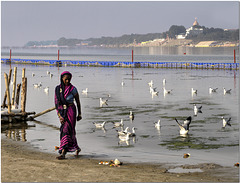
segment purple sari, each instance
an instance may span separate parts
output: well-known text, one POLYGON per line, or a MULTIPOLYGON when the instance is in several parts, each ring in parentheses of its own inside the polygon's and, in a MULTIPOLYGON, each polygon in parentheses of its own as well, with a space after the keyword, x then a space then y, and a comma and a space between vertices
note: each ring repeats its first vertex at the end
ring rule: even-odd
POLYGON ((60 130, 60 142, 59 153, 61 154, 63 149, 65 149, 65 152, 73 152, 80 149, 77 143, 75 127, 76 125, 76 107, 74 103, 69 103, 66 101, 66 97, 72 92, 75 87, 71 84, 65 87, 62 81, 62 77, 66 74, 69 74, 71 77, 71 73, 64 71, 61 75, 61 84, 56 87, 55 92, 55 104, 57 112, 58 113, 64 118, 64 124, 61 125, 60 130))

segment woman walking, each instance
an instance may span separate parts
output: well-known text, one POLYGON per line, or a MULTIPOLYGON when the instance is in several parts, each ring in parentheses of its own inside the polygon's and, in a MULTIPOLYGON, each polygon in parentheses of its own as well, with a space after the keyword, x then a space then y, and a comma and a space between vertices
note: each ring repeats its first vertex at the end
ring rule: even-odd
POLYGON ((82 119, 81 114, 81 109, 78 91, 77 90, 71 83, 72 74, 68 71, 64 71, 61 75, 60 80, 60 85, 56 86, 55 91, 55 104, 58 116, 61 124, 60 131, 60 141, 59 154, 61 155, 55 158, 60 159, 65 159, 65 156, 67 152, 74 152, 77 157, 78 155, 81 150, 78 145, 77 143, 75 127, 76 125, 76 120, 78 121, 82 119), (75 99, 77 106, 77 110, 73 100, 75 99))

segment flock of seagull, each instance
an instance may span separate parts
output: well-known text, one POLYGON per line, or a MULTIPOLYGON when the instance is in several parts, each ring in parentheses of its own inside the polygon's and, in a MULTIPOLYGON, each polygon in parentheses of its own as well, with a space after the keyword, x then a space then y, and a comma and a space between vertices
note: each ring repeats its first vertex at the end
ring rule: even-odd
MULTIPOLYGON (((115 128, 121 127, 121 130, 116 130, 120 141, 129 141, 130 137, 134 137, 136 136, 135 127, 132 127, 132 132, 129 132, 129 127, 124 128, 123 120, 122 118, 120 122, 113 122, 114 124, 114 128, 115 128)), ((192 121, 192 117, 190 115, 186 120, 185 119, 181 125, 175 117, 175 119, 180 129, 179 133, 184 136, 188 134, 190 125, 192 121)), ((159 93, 154 85, 153 80, 152 79, 148 84, 150 93, 153 97, 158 95, 159 93)), ((224 128, 227 126, 231 126, 230 121, 231 121, 231 117, 228 119, 224 119, 226 118, 222 117, 222 128, 224 128)), ((198 113, 202 113, 202 106, 197 107, 195 103, 193 106, 194 117, 195 115, 196 117, 198 113)), ((102 122, 93 122, 93 123, 97 129, 98 128, 105 129, 106 121, 102 122)), ((164 96, 167 94, 171 94, 173 90, 168 90, 165 88, 166 84, 166 79, 163 79, 162 84, 163 82, 163 92, 164 96)), ((100 106, 101 107, 105 106, 104 105, 108 106, 108 99, 99 98, 100 106)), ((158 122, 154 122, 155 128, 160 129, 161 127, 161 121, 159 118, 158 122)), ((209 87, 209 94, 216 93, 218 89, 219 88, 213 88, 209 87)), ((34 89, 35 88, 40 88, 42 87, 42 83, 40 82, 33 84, 34 89)), ((231 89, 228 90, 223 87, 223 94, 231 94, 231 89)), ((132 111, 130 111, 129 116, 130 121, 134 120, 134 115, 132 111)), ((196 96, 198 91, 196 89, 192 88, 191 89, 191 93, 193 97, 194 93, 196 96)), ((82 90, 82 94, 83 94, 87 95, 89 91, 88 92, 88 88, 82 90)), ((49 87, 46 87, 43 89, 45 93, 49 93, 49 87)), ((47 70, 47 74, 51 79, 54 75, 48 71, 47 70)), ((123 80, 120 85, 125 86, 125 82, 123 80)), ((36 74, 32 73, 32 77, 36 76, 34 75, 36 74)))
MULTIPOLYGON (((41 88, 42 86, 42 82, 37 83, 33 84, 33 87, 36 88, 41 88)), ((49 87, 45 87, 44 89, 43 87, 43 91, 47 94, 49 93, 49 87)), ((47 77, 48 75, 51 79, 53 76, 53 74, 48 71, 47 72, 47 77)), ((32 77, 35 77, 35 73, 32 73, 32 77)))
MULTIPOLYGON (((124 125, 123 120, 122 118, 120 122, 111 122, 114 124, 113 128, 116 128, 121 127, 121 130, 116 130, 120 141, 129 141, 130 137, 134 137, 136 136, 135 127, 132 128, 132 132, 129 132, 129 127, 124 128, 123 130, 124 125)), ((192 117, 190 116, 184 120, 182 124, 175 118, 175 120, 180 129, 178 133, 182 136, 186 136, 189 133, 190 125, 192 121, 192 117)), ((157 89, 154 85, 153 80, 151 80, 148 84, 151 96, 158 95, 159 91, 155 90, 157 89)), ((221 117, 222 121, 222 126, 223 130, 226 126, 231 126, 230 121, 231 121, 231 117, 227 119, 223 117, 221 117)), ((197 116, 198 113, 202 113, 202 106, 198 106, 195 104, 193 104, 193 108, 194 116, 197 116)), ((102 122, 93 122, 93 123, 97 129, 98 128, 105 129, 106 121, 102 122)), ((163 93, 164 95, 169 94, 171 94, 173 90, 168 90, 165 88, 166 84, 166 79, 163 79, 163 93)), ((100 107, 104 107, 102 106, 104 105, 108 106, 108 99, 106 99, 100 98, 100 107)), ((154 123, 155 129, 156 127, 159 131, 161 127, 161 120, 159 119, 158 121, 154 123)), ((218 88, 213 88, 209 87, 209 94, 215 93, 217 92, 218 88)), ((231 89, 227 90, 223 87, 223 94, 231 94, 231 89)), ((132 111, 130 111, 129 116, 130 121, 134 120, 134 115, 132 111)), ((193 88, 191 88, 191 94, 193 95, 197 95, 197 90, 193 88)), ((88 88, 84 89, 86 90, 82 90, 82 94, 87 94, 88 92, 88 88)), ((121 83, 122 86, 126 86, 123 80, 121 83)))

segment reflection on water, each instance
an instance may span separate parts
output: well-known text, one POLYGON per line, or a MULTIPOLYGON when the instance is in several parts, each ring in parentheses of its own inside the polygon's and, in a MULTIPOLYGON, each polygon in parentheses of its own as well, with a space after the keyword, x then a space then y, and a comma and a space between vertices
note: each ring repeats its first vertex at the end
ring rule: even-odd
POLYGON ((17 123, 3 124, 1 125, 1 129, 2 133, 5 133, 5 136, 9 139, 11 139, 15 141, 25 141, 23 142, 27 141, 26 134, 26 129, 30 128, 31 127, 35 127, 35 125, 29 125, 25 122, 21 122, 23 123, 17 123))

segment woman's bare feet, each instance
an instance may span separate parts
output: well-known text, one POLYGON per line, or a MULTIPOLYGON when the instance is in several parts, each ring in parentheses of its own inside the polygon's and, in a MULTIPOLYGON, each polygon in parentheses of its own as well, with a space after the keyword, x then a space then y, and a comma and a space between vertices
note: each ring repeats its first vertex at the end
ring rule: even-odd
POLYGON ((61 155, 57 157, 55 157, 59 160, 66 159, 65 157, 66 153, 66 151, 67 150, 63 149, 61 155))
POLYGON ((81 151, 81 149, 79 149, 75 151, 75 156, 78 156, 81 151))

